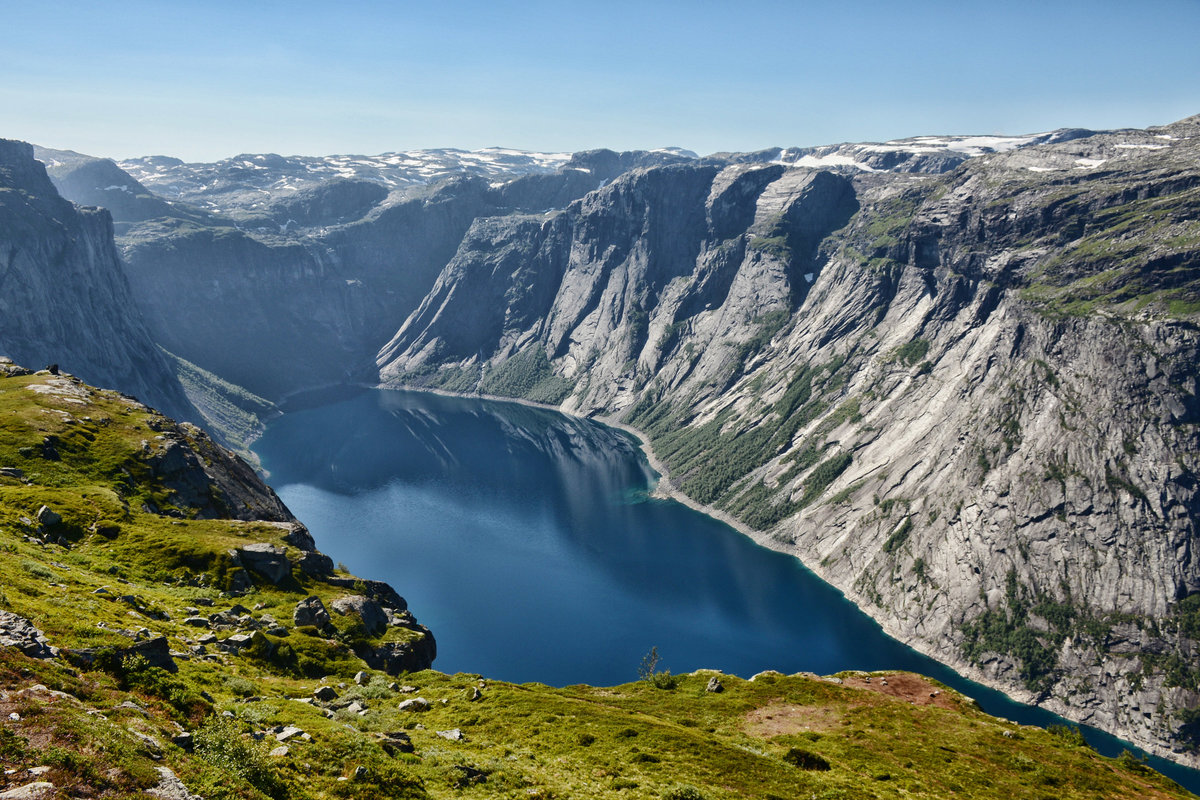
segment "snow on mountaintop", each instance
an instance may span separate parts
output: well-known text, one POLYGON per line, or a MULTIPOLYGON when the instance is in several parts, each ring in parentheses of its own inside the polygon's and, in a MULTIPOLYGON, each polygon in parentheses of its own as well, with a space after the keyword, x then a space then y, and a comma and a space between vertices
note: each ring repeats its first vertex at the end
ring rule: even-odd
POLYGON ((506 181, 527 174, 543 174, 558 171, 571 157, 571 153, 544 153, 494 147, 471 151, 450 148, 393 152, 373 156, 337 155, 317 157, 264 154, 244 154, 213 163, 186 163, 173 158, 154 156, 119 161, 120 167, 153 191, 171 200, 181 200, 216 211, 256 208, 268 196, 274 200, 337 178, 363 180, 378 183, 394 190, 413 189, 452 175, 472 175, 506 181))

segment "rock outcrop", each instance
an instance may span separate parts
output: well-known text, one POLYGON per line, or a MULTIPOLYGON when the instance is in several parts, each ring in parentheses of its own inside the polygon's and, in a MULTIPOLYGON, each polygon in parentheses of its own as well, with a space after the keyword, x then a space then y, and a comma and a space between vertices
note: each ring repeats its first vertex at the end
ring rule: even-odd
POLYGON ((512 216, 477 221, 425 299, 377 357, 383 382, 535 398, 580 413, 615 416, 646 432, 678 490, 728 516, 765 544, 795 554, 904 640, 994 686, 1195 764, 1200 567, 1195 559, 1200 406, 1196 398, 1200 259, 1200 118, 1149 131, 1065 132, 1019 148, 969 159, 943 175, 807 169, 750 159, 634 171, 547 217, 512 216))
POLYGON ((28 366, 57 365, 95 384, 115 386, 176 417, 193 420, 198 417, 147 328, 125 277, 114 241, 111 215, 103 209, 76 207, 59 195, 29 144, 0 139, 0 353, 28 366))

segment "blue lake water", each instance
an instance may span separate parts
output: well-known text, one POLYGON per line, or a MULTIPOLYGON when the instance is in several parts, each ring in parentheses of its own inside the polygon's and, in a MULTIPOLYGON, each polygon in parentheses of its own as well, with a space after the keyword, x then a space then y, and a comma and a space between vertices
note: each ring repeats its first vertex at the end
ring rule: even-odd
MULTIPOLYGON (((672 673, 711 668, 746 677, 768 668, 784 672, 898 669, 923 672, 975 698, 987 712, 1028 724, 1062 723, 1061 719, 973 683, 885 635, 878 625, 793 558, 758 546, 726 525, 672 501, 648 496, 655 477, 630 436, 592 422, 522 405, 413 392, 373 390, 287 413, 272 424, 254 447, 280 496, 313 533, 319 548, 360 576, 388 581, 403 595, 417 618, 432 629, 438 642, 437 669, 517 682, 612 685, 635 680, 640 659, 654 646, 672 673)), ((1154 758, 1151 764, 1193 791, 1200 789, 1200 774, 1154 758)), ((1085 727, 1088 742, 1110 756, 1131 745, 1085 727)))

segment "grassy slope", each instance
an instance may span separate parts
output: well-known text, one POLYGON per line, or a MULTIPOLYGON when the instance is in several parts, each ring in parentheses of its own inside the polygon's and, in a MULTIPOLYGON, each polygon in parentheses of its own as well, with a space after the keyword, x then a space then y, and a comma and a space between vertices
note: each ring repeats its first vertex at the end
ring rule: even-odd
POLYGON ((66 796, 138 797, 159 779, 154 767, 170 766, 192 790, 206 797, 510 797, 715 798, 1022 797, 1179 797, 1187 794, 1130 759, 1107 760, 1069 737, 986 717, 952 692, 912 677, 845 676, 841 684, 809 676, 762 675, 752 682, 722 675, 725 692, 706 693, 707 673, 684 676, 669 690, 641 681, 616 688, 520 686, 428 671, 401 677, 433 704, 429 712, 401 712, 396 706, 409 695, 388 687, 391 678, 375 671, 361 688, 351 677, 365 666, 348 649, 363 634, 335 614, 339 632, 327 638, 291 625, 291 609, 310 593, 329 602, 346 590, 306 578, 278 587, 259 582, 244 596, 232 597, 217 588, 229 576, 225 550, 250 540, 281 542, 281 528, 264 523, 187 520, 141 512, 142 500, 170 508, 171 498, 140 465, 144 442, 153 449, 156 414, 112 392, 65 392, 61 379, 43 374, 0 378, 0 466, 21 468, 25 479, 0 477, 0 607, 30 618, 62 649, 130 645, 124 629, 166 635, 174 651, 187 651, 205 631, 183 625, 187 607, 215 601, 206 613, 241 604, 280 620, 290 635, 270 638, 277 656, 221 653, 178 659, 174 675, 132 659, 107 663, 108 671, 34 659, 0 648, 0 790, 35 780, 23 769, 43 765, 66 796), (302 703, 321 682, 336 686, 342 702, 357 698, 367 707, 363 714, 302 703), (36 511, 44 503, 63 515, 62 544, 39 544, 36 511), (287 755, 266 755, 279 742, 253 736, 277 725, 298 725, 311 739, 289 739, 287 755), (375 734, 405 730, 416 752, 387 755, 375 734), (199 731, 200 745, 190 754, 170 743, 184 729, 199 731), (58 460, 43 458, 46 436, 55 437, 58 460), (436 732, 455 728, 466 738, 452 742, 436 732))

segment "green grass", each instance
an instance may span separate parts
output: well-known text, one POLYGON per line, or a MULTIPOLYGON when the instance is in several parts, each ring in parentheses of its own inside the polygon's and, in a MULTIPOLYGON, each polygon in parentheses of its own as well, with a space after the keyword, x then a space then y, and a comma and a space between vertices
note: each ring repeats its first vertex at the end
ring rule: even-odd
MULTIPOLYGON (((367 668, 352 652, 364 634, 345 618, 335 618, 338 631, 294 628, 290 613, 298 599, 315 594, 328 604, 346 589, 303 577, 276 587, 257 579, 243 596, 231 596, 219 587, 230 549, 252 541, 282 542, 280 528, 262 523, 188 519, 147 513, 129 498, 171 496, 145 479, 143 443, 168 423, 113 393, 94 392, 81 404, 31 390, 50 377, 0 378, 0 465, 23 468, 27 481, 0 477, 0 605, 37 623, 55 645, 68 651, 101 647, 92 666, 33 660, 10 648, 0 649, 0 765, 7 771, 50 765, 47 778, 71 795, 140 798, 157 781, 156 766, 170 766, 192 791, 210 800, 280 798, 596 798, 638 800, 655 798, 884 797, 1183 797, 1187 795, 1131 759, 1105 759, 1071 738, 987 717, 947 688, 920 681, 916 704, 869 689, 853 674, 843 684, 802 675, 720 676, 724 692, 705 692, 711 672, 671 676, 650 663, 646 679, 615 687, 516 685, 473 675, 424 671, 399 677, 433 705, 425 713, 401 712, 391 677, 367 668), (204 599, 215 603, 205 614, 242 604, 255 618, 271 613, 289 635, 258 637, 248 652, 176 658, 177 673, 119 653, 137 627, 167 638, 172 650, 187 653, 201 632, 181 622, 204 599), (342 701, 366 704, 364 715, 341 708, 328 717, 312 704, 297 702, 323 683, 337 686, 342 701), (64 516, 65 545, 28 541, 41 533, 31 515, 45 502, 64 516), (288 740, 286 755, 272 755, 271 728, 294 724, 309 735, 288 740), (379 735, 400 730, 411 737, 414 753, 387 753, 379 735), (181 727, 196 732, 196 748, 189 753, 170 742, 181 727), (38 456, 45 436, 57 436, 58 460, 38 456), (460 728, 466 738, 452 743, 437 733, 460 728), (942 705, 924 704, 934 687, 942 691, 942 705), (366 686, 351 681, 358 670, 368 672, 366 686), (134 730, 160 743, 149 748, 134 730)), ((819 463, 808 480, 820 483, 838 471, 838 458, 819 463)), ((809 393, 796 389, 787 405, 803 409, 809 393)), ((1191 603, 1180 616, 1190 626, 1191 603)), ((385 638, 414 633, 393 629, 385 638)))

